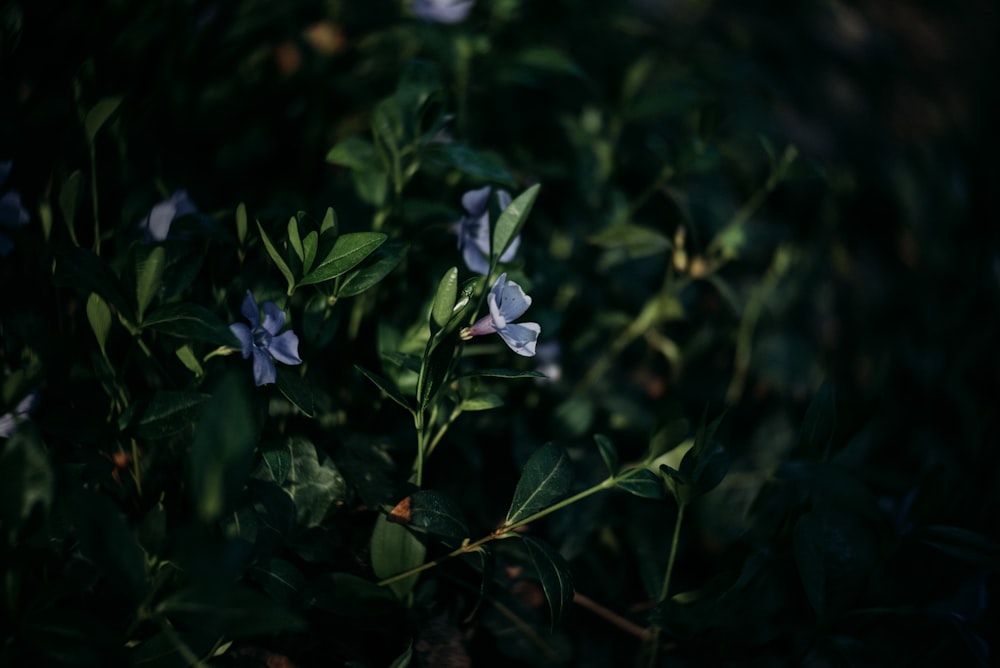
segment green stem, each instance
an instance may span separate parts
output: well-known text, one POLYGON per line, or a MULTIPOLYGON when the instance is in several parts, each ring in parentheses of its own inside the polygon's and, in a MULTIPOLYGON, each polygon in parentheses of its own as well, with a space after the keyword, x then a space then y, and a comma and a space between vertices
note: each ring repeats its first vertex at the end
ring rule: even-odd
MULTIPOLYGON (((685 505, 679 505, 676 518, 671 547, 666 570, 657 604, 664 602, 668 596, 680 538, 680 530, 682 525, 685 505)), ((660 643, 660 627, 654 627, 649 642, 648 666, 652 668, 655 664, 660 643)))

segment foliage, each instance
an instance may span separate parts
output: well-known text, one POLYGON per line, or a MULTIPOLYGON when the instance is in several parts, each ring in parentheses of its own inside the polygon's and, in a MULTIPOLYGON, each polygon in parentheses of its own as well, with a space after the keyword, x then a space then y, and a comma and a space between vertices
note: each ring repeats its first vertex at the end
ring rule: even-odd
MULTIPOLYGON (((753 3, 422 0, 416 3, 123 1, 60 3, 11 1, 1 8, 0 277, 5 285, 0 328, 0 572, 0 665, 205 666, 273 665, 442 666, 496 661, 515 666, 989 663, 1000 548, 995 410, 1000 284, 995 236, 972 234, 984 185, 974 135, 991 115, 900 128, 895 107, 848 105, 869 84, 835 69, 887 71, 875 34, 905 45, 912 35, 865 4, 805 3, 777 19, 753 3)), ((989 104, 972 85, 949 90, 967 111, 989 104)), ((904 95, 908 79, 888 69, 904 95)))

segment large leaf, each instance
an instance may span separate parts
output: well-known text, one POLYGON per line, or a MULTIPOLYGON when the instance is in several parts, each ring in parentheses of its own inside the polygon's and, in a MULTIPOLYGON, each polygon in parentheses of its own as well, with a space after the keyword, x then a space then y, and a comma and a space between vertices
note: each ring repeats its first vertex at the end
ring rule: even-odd
POLYGON ((319 609, 352 619, 366 619, 380 616, 397 609, 396 599, 389 587, 382 587, 371 581, 350 573, 325 573, 310 580, 308 589, 313 595, 313 605, 319 609))
POLYGON ((139 405, 132 422, 135 426, 137 436, 144 439, 157 439, 169 437, 189 428, 197 422, 204 404, 209 397, 204 394, 192 392, 168 390, 160 390, 150 400, 139 405))
POLYGON ((95 293, 126 318, 131 318, 131 306, 118 278, 102 259, 89 250, 78 247, 69 247, 57 253, 54 280, 57 285, 77 289, 84 293, 95 293))
POLYGON ((55 476, 44 446, 35 429, 18 428, 10 439, 5 441, 0 452, 0 523, 10 532, 16 529, 38 507, 47 514, 54 500, 55 476))
POLYGON ((346 495, 346 482, 338 469, 327 456, 321 458, 312 442, 301 436, 293 436, 282 442, 280 446, 269 445, 262 450, 263 461, 254 473, 254 477, 279 483, 294 502, 297 523, 300 528, 309 528, 319 526, 331 511, 346 495))
POLYGON ((318 263, 315 268, 299 281, 299 285, 306 285, 318 283, 337 277, 352 269, 359 264, 387 240, 386 234, 371 232, 358 232, 341 235, 327 253, 323 260, 318 263))
POLYGON ((346 274, 337 292, 338 298, 351 297, 361 293, 378 283, 396 268, 402 260, 408 249, 408 244, 394 241, 388 241, 380 247, 367 259, 366 264, 357 268, 346 274))
POLYGON ((571 485, 571 475, 570 464, 564 450, 549 442, 539 448, 528 460, 516 487, 504 526, 510 526, 553 504, 565 495, 571 485))
POLYGON ((404 499, 390 512, 389 519, 435 535, 443 539, 447 545, 456 546, 469 537, 470 533, 465 523, 462 512, 454 502, 446 496, 438 492, 426 490, 421 490, 404 499))
POLYGON ((451 267, 444 275, 439 283, 432 305, 430 322, 432 327, 442 328, 447 324, 451 317, 457 297, 458 271, 456 267, 451 267))
POLYGON ((607 437, 601 434, 595 434, 594 439, 599 451, 601 457, 609 471, 609 474, 613 476, 617 474, 619 469, 619 459, 616 447, 612 441, 607 437))
POLYGON ((198 518, 207 523, 217 521, 231 506, 233 501, 242 488, 250 471, 257 438, 256 421, 252 412, 245 386, 236 374, 230 374, 222 381, 212 397, 205 405, 203 415, 197 427, 190 455, 192 493, 198 518))
POLYGON ((110 310, 107 304, 100 296, 95 293, 91 293, 87 302, 86 309, 89 322, 97 340, 100 348, 105 357, 107 357, 106 345, 110 332, 112 320, 110 310))
POLYGON ((312 392, 308 383, 296 369, 284 367, 276 367, 276 385, 281 393, 306 416, 313 417, 314 413, 314 404, 312 392))
POLYGON ((568 564, 552 547, 533 536, 518 534, 530 555, 550 608, 551 618, 551 625, 553 629, 573 601, 574 589, 568 564))
POLYGON ((213 312, 198 304, 183 302, 164 304, 151 312, 143 323, 143 327, 186 340, 198 340, 221 346, 239 347, 239 342, 225 323, 213 312))
MULTIPOLYGON (((426 553, 426 548, 422 540, 405 526, 389 520, 387 515, 379 514, 371 538, 370 548, 373 571, 377 577, 384 579, 400 574, 423 564, 426 553)), ((416 574, 387 585, 398 598, 403 598, 412 590, 420 576, 416 574)))
POLYGON ((193 587, 181 590, 167 597, 156 606, 156 613, 172 620, 176 619, 187 627, 209 630, 230 637, 243 637, 287 631, 298 631, 306 628, 305 622, 298 616, 279 606, 272 600, 247 588, 237 586, 228 588, 213 588, 209 590, 193 587))
POLYGON ((327 162, 355 169, 376 169, 379 165, 375 149, 371 142, 359 137, 347 137, 336 144, 326 155, 327 162))
POLYGON ((510 244, 519 233, 525 223, 539 192, 540 187, 537 183, 529 188, 512 201, 500 215, 494 228, 492 237, 491 256, 494 262, 499 259, 510 244))
POLYGON ((498 183, 510 187, 516 185, 513 177, 499 156, 491 152, 479 151, 460 143, 450 143, 448 144, 430 144, 425 150, 425 156, 431 163, 438 162, 455 169, 471 177, 474 181, 498 183))
POLYGON ((410 405, 406 398, 392 382, 358 365, 354 367, 373 383, 392 400, 412 413, 414 409, 410 405))
POLYGON ((258 561, 250 571, 250 575, 263 589, 268 596, 279 604, 290 609, 297 609, 305 607, 308 603, 306 592, 306 579, 302 572, 291 563, 283 559, 274 557, 258 561))
POLYGON ((643 498, 660 499, 664 497, 664 484, 661 478, 651 471, 643 467, 626 471, 620 477, 615 480, 616 487, 632 494, 643 498))
POLYGON ((155 246, 144 258, 140 255, 136 268, 136 292, 138 316, 141 321, 146 310, 156 294, 160 286, 166 261, 166 252, 162 246, 155 246))

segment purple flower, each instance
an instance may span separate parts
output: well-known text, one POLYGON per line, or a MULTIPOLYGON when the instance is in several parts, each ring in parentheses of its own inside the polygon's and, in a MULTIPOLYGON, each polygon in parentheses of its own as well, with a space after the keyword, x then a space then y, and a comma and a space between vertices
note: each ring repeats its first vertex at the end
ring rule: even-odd
POLYGON ((424 20, 436 23, 449 24, 460 23, 466 19, 474 4, 474 0, 413 0, 412 7, 414 12, 424 20))
POLYGON ((464 328, 460 333, 460 338, 466 340, 479 336, 498 333, 511 350, 522 356, 534 356, 538 337, 540 333, 540 326, 533 322, 515 324, 512 321, 523 315, 533 301, 516 282, 508 281, 505 273, 499 276, 487 297, 487 302, 490 313, 477 321, 470 327, 464 328))
MULTIPOLYGON (((460 220, 455 229, 458 234, 458 247, 462 252, 466 264, 471 271, 486 276, 490 269, 490 242, 489 203, 491 188, 487 186, 480 189, 466 192, 462 197, 462 205, 466 215, 460 220)), ((514 258, 520 242, 520 234, 514 239, 500 258, 500 262, 510 262, 514 258)), ((502 189, 497 191, 497 200, 501 210, 507 209, 512 200, 510 194, 502 189)))
POLYGON ((18 424, 29 417, 31 412, 35 411, 38 401, 38 391, 33 391, 24 397, 17 405, 14 411, 0 416, 0 438, 10 438, 16 431, 18 424))
MULTIPOLYGON (((30 218, 28 211, 23 207, 19 192, 11 190, 0 197, 0 227, 11 229, 23 226, 29 222, 30 218)), ((14 245, 13 241, 5 234, 0 233, 0 257, 6 257, 11 251, 14 245)), ((6 184, 12 167, 12 161, 0 162, 0 188, 6 184)))
POLYGON ((229 328, 239 340, 242 347, 242 355, 245 360, 253 354, 253 369, 254 379, 257 386, 274 383, 276 379, 276 369, 271 357, 287 365, 299 365, 302 361, 298 355, 298 337, 290 330, 278 335, 285 322, 285 313, 271 301, 266 299, 260 309, 252 294, 249 289, 241 307, 241 312, 250 323, 249 327, 241 323, 232 323, 229 328), (261 308, 264 314, 264 321, 260 321, 261 308))
POLYGON ((163 241, 167 238, 172 222, 182 216, 197 213, 197 208, 188 196, 187 191, 182 189, 174 192, 171 197, 153 206, 149 214, 139 222, 139 227, 143 232, 147 241, 163 241))

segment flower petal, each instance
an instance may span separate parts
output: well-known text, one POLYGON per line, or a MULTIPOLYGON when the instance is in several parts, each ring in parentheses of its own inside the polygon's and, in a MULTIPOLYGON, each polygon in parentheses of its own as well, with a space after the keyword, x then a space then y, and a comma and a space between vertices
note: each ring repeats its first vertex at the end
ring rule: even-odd
POLYGON ((512 281, 507 281, 497 296, 498 305, 498 309, 503 318, 508 322, 514 321, 526 312, 532 302, 532 298, 526 294, 522 288, 516 283, 512 281))
POLYGON ((7 161, 0 161, 0 188, 4 185, 9 177, 13 162, 11 159, 7 161))
POLYGON ((491 334, 498 331, 490 314, 479 319, 471 326, 463 330, 467 335, 468 339, 475 336, 481 336, 491 334))
POLYGON ((0 416, 0 438, 9 438, 14 434, 17 425, 17 421, 14 414, 8 413, 0 416))
POLYGON ((264 313, 264 320, 261 327, 273 336, 277 334, 285 324, 286 317, 284 312, 280 309, 271 300, 265 300, 262 305, 262 309, 264 313))
POLYGON ((495 329, 503 329, 507 324, 507 320, 500 311, 496 295, 491 291, 487 296, 487 304, 492 322, 495 329))
POLYGON ((175 208, 174 218, 194 214, 198 212, 197 207, 188 195, 186 190, 181 189, 174 192, 170 199, 175 208))
POLYGON ((512 261, 514 258, 518 249, 520 241, 520 235, 517 235, 511 242, 507 249, 499 259, 500 262, 508 263, 512 261))
POLYGON ((9 191, 0 198, 0 225, 10 228, 19 227, 28 223, 30 219, 28 212, 22 205, 19 192, 14 191, 9 191))
POLYGON ((234 323, 229 326, 230 329, 240 342, 241 346, 242 357, 245 359, 249 357, 252 346, 252 333, 248 326, 241 323, 234 323))
POLYGON ((279 361, 287 365, 297 365, 303 363, 298 354, 298 347, 299 341, 297 336, 290 330, 273 338, 268 350, 273 357, 279 361))
POLYGON ((276 368, 270 356, 266 351, 256 347, 252 349, 253 359, 253 373, 256 386, 275 383, 276 378, 276 368))
POLYGON ((461 199, 463 207, 470 217, 477 218, 488 212, 488 203, 491 190, 489 185, 479 189, 469 191, 464 194, 461 199))
POLYGON ((520 355, 529 357, 535 355, 537 339, 540 333, 540 326, 536 323, 529 322, 516 324, 512 323, 507 325, 504 329, 498 330, 498 333, 511 350, 520 355))
POLYGON ((489 262, 486 256, 475 243, 467 243, 463 249, 463 258, 469 270, 477 274, 486 276, 489 272, 489 262))
POLYGON ((256 329, 259 325, 260 312, 257 303, 248 289, 246 295, 241 305, 241 313, 250 323, 251 329, 256 329))

